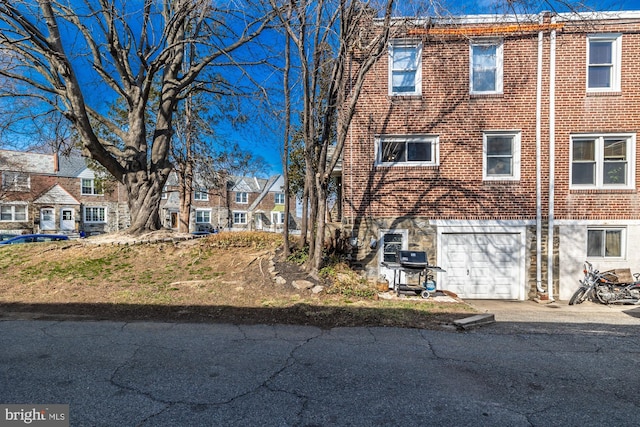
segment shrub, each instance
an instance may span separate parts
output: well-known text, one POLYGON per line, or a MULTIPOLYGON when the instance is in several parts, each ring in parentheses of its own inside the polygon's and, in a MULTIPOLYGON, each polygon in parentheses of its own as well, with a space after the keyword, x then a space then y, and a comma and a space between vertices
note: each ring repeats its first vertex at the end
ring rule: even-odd
POLYGON ((245 248, 249 247, 259 249, 267 248, 282 245, 283 241, 282 234, 253 231, 241 232, 223 232, 206 237, 207 244, 215 248, 221 248, 225 249, 232 248, 245 248))
POLYGON ((355 272, 344 262, 329 264, 321 269, 319 273, 321 277, 330 282, 330 286, 326 290, 326 294, 336 294, 349 297, 350 296, 369 298, 375 296, 377 292, 366 279, 355 272))

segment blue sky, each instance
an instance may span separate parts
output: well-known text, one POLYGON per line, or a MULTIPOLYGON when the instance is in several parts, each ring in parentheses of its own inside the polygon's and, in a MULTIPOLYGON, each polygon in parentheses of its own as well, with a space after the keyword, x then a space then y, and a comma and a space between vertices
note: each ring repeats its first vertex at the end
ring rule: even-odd
MULTIPOLYGON (((282 173, 281 158, 281 149, 282 145, 281 130, 277 125, 275 119, 266 125, 255 121, 249 128, 239 131, 227 129, 229 137, 238 138, 244 146, 263 157, 271 167, 269 173, 282 173)), ((449 3, 445 0, 442 4, 448 3, 455 6, 449 8, 451 13, 461 14, 465 13, 472 14, 496 13, 496 0, 490 0, 454 2, 449 3)), ((582 0, 583 4, 592 10, 603 11, 635 10, 640 11, 640 0, 582 0)), ((533 1, 523 0, 531 4, 535 4, 529 12, 537 13, 543 10, 550 10, 552 4, 559 4, 555 2, 533 1)), ((561 12, 567 10, 561 6, 556 6, 556 11, 561 12)), ((402 0, 398 0, 398 8, 403 7, 402 0)), ((577 3, 572 0, 567 0, 563 3, 577 3)), ((500 4, 505 4, 504 0, 497 0, 500 4)), ((406 15, 408 13, 404 12, 400 14, 406 15)))
MULTIPOLYGON (((282 172, 281 160, 282 152, 282 122, 277 111, 281 109, 276 105, 259 111, 255 105, 249 105, 246 110, 248 121, 245 127, 233 128, 227 124, 222 123, 218 130, 218 137, 239 143, 245 149, 263 158, 267 164, 267 170, 264 171, 265 175, 269 175, 282 172)), ((470 13, 499 13, 495 6, 496 2, 504 4, 506 0, 482 0, 478 1, 442 0, 443 4, 450 4, 449 11, 455 14, 470 13)), ((582 0, 585 4, 595 10, 636 10, 640 11, 640 0, 582 0)), ((542 1, 530 0, 514 0, 515 3, 524 2, 537 5, 527 11, 534 13, 551 9, 550 4, 558 4, 554 2, 546 3, 542 1)), ((278 76, 273 74, 262 76, 266 82, 267 80, 274 90, 274 99, 276 99, 281 83, 278 76)), ((402 14, 406 15, 418 9, 409 6, 410 2, 403 0, 398 0, 398 9, 406 7, 408 11, 402 14)), ((419 3, 423 6, 429 4, 429 0, 425 0, 419 3)), ((567 2, 574 3, 573 0, 567 0, 567 2)), ((563 11, 558 6, 557 11, 563 11)), ((267 75, 272 71, 266 70, 267 75)), ((281 59, 282 48, 279 53, 281 59)))

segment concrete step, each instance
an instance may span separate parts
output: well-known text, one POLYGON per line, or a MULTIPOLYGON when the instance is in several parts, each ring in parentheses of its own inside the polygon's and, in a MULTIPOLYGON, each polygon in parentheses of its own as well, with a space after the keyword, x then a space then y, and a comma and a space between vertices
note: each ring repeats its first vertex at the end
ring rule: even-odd
POLYGON ((494 314, 485 313, 454 321, 454 325, 459 329, 466 330, 471 328, 485 325, 495 323, 495 318, 494 314))

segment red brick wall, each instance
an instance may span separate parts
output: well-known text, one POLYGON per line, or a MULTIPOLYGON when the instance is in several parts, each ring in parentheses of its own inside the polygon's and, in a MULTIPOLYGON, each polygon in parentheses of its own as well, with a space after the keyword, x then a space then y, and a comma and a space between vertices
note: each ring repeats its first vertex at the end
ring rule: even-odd
POLYGON ((600 94, 587 94, 586 89, 586 35, 567 27, 558 40, 557 62, 556 137, 556 193, 555 214, 557 218, 582 219, 640 219, 640 199, 637 192, 637 186, 640 181, 640 162, 638 156, 640 152, 636 145, 636 190, 569 190, 570 159, 569 154, 570 134, 575 133, 638 133, 640 125, 640 33, 640 23, 631 25, 611 24, 605 28, 599 26, 589 30, 593 32, 622 33, 622 63, 621 92, 600 94))
MULTIPOLYGON (((533 219, 536 213, 536 88, 538 45, 537 32, 525 36, 504 38, 503 95, 475 96, 469 94, 469 39, 428 40, 423 37, 422 76, 422 97, 388 97, 388 62, 385 54, 368 76, 343 154, 343 178, 344 216, 370 216, 377 217, 420 216, 437 219, 533 219), (382 134, 413 134, 417 133, 440 136, 440 167, 375 167, 375 136, 382 134), (518 182, 482 180, 482 133, 487 130, 521 130, 521 177, 518 182)), ((635 191, 599 192, 569 191, 569 134, 592 132, 636 132, 640 117, 640 83, 638 68, 640 60, 640 35, 626 33, 640 27, 628 26, 607 28, 606 32, 623 31, 623 62, 622 95, 594 96, 586 94, 586 36, 584 32, 575 33, 568 27, 558 33, 556 59, 556 183, 555 198, 556 218, 611 217, 638 218, 640 204, 635 191)), ((549 33, 545 33, 543 53, 542 142, 542 165, 543 213, 547 214, 549 157, 549 33)))

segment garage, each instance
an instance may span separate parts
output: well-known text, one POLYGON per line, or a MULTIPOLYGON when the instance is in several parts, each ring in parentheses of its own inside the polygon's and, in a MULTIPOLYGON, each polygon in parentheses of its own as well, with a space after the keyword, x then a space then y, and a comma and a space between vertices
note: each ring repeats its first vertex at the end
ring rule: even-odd
POLYGON ((440 276, 440 283, 442 288, 453 292, 462 298, 479 299, 523 299, 522 285, 524 250, 524 233, 441 233, 441 266, 447 271, 440 276))

